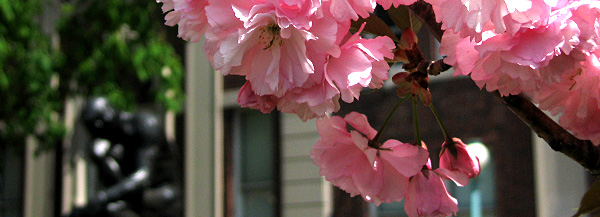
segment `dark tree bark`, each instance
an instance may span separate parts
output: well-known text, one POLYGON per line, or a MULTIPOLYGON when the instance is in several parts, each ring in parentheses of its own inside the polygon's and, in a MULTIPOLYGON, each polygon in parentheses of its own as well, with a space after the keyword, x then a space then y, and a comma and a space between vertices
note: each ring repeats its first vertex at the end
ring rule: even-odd
POLYGON ((497 97, 515 114, 535 132, 538 136, 546 141, 553 150, 563 153, 580 164, 593 175, 597 177, 600 176, 600 151, 588 140, 582 140, 578 139, 554 121, 527 99, 522 96, 501 96, 496 90, 493 94, 497 97))
MULTIPOLYGON (((506 106, 534 131, 538 136, 546 141, 553 150, 560 152, 564 154, 580 164, 594 176, 600 177, 600 151, 588 140, 580 140, 559 125, 527 99, 522 96, 511 96, 503 97, 497 92, 492 93, 497 96, 506 106)), ((441 28, 441 24, 436 22, 434 13, 430 4, 421 0, 409 6, 412 12, 419 16, 435 37, 440 41, 444 31, 441 28)), ((436 75, 450 67, 440 61, 430 62, 431 67, 427 67, 426 73, 432 75, 436 75)))

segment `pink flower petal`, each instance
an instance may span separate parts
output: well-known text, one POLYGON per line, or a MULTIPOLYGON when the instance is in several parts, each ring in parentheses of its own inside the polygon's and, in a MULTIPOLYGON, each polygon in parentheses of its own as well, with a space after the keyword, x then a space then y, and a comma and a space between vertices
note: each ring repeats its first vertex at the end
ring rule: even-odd
POLYGON ((450 195, 447 191, 444 182, 438 174, 430 170, 428 170, 419 173, 411 178, 405 198, 404 209, 409 216, 446 216, 455 215, 458 211, 457 200, 450 195))

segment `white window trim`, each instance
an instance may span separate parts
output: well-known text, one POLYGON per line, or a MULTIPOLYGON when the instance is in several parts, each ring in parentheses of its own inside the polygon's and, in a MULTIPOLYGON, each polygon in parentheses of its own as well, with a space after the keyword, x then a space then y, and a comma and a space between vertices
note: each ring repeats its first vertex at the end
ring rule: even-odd
MULTIPOLYGON (((588 187, 586 175, 587 173, 581 166, 571 159, 563 154, 552 150, 546 142, 540 138, 532 130, 532 140, 533 150, 535 189, 536 203, 536 215, 541 217, 548 216, 569 216, 573 215, 588 187)), ((545 113, 556 121, 558 117, 552 117, 549 113, 545 113)))
POLYGON ((202 50, 203 41, 195 43, 187 43, 186 48, 186 113, 185 124, 184 171, 184 192, 185 216, 206 216, 223 217, 224 182, 223 173, 223 119, 222 110, 223 106, 222 77, 212 69, 202 50))

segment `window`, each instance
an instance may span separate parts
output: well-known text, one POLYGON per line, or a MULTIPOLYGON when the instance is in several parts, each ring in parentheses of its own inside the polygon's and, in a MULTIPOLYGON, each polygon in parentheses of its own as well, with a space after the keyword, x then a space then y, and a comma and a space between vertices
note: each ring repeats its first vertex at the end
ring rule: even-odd
POLYGON ((274 113, 265 115, 255 110, 234 109, 226 112, 225 123, 225 156, 226 208, 225 212, 227 217, 258 216, 279 216, 280 210, 280 183, 279 179, 280 175, 279 163, 278 114, 274 113))
POLYGON ((23 146, 7 144, 0 144, 0 216, 11 217, 22 216, 23 212, 23 186, 24 150, 23 146))

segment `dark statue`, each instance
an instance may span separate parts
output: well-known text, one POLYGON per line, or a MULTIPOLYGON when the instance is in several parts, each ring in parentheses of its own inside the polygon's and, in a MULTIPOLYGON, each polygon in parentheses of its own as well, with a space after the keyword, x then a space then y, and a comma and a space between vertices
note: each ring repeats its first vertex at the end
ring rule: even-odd
POLYGON ((91 141, 87 150, 91 163, 97 168, 99 187, 85 206, 74 208, 70 216, 87 216, 91 217, 102 216, 122 216, 126 217, 151 216, 180 216, 182 204, 180 188, 180 181, 177 176, 178 167, 174 157, 173 145, 168 143, 165 137, 163 121, 159 116, 151 113, 132 113, 120 111, 112 107, 105 98, 93 98, 88 100, 81 114, 81 118, 87 130, 91 136, 91 141))

